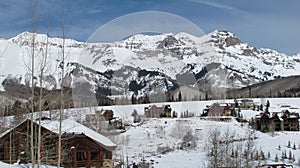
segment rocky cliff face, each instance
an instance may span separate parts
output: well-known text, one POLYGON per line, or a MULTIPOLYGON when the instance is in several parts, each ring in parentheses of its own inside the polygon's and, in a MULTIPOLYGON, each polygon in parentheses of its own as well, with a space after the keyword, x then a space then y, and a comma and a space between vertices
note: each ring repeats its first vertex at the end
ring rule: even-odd
MULTIPOLYGON (((134 35, 124 40, 111 43, 90 43, 78 42, 71 39, 66 40, 65 50, 66 58, 65 63, 66 69, 64 86, 73 88, 77 94, 94 94, 98 97, 104 96, 113 98, 119 96, 123 96, 130 97, 134 94, 141 97, 148 95, 156 95, 160 94, 165 95, 185 85, 196 89, 203 93, 219 94, 219 90, 238 88, 286 76, 295 75, 299 75, 300 68, 299 54, 294 56, 290 56, 268 49, 258 49, 243 42, 232 33, 225 30, 218 30, 200 37, 196 37, 185 33, 173 34, 164 34, 151 36, 142 34, 134 35)), ((1 65, 0 78, 2 83, 5 79, 12 79, 17 80, 17 83, 30 86, 30 71, 29 71, 32 48, 32 33, 25 32, 9 40, 0 39, 0 52, 4 60, 1 65)), ((44 80, 44 87, 50 89, 58 89, 60 86, 60 74, 62 62, 61 58, 62 48, 62 39, 58 38, 47 38, 47 35, 36 34, 35 39, 36 69, 35 67, 36 85, 39 79, 39 64, 47 52, 47 69, 44 80), (46 45, 48 49, 46 53, 46 45)), ((2 85, 1 90, 5 90, 5 85, 2 85)))

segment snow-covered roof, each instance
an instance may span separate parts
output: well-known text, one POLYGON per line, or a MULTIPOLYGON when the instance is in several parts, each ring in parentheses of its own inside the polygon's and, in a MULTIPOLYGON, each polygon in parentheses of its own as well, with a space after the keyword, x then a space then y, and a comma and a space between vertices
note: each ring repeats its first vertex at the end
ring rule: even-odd
POLYGON ((18 124, 13 127, 12 127, 5 131, 0 134, 0 138, 1 138, 7 134, 15 128, 22 124, 22 123, 26 121, 27 120, 23 120, 22 122, 18 124))
MULTIPOLYGON (((62 121, 62 134, 66 133, 69 134, 82 134, 90 138, 100 145, 105 147, 112 148, 112 149, 116 147, 116 144, 106 137, 79 123, 71 119, 67 119, 62 121)), ((42 120, 41 122, 41 126, 50 131, 56 134, 60 133, 59 132, 59 121, 53 120, 42 120)), ((10 129, 6 131, 0 135, 0 139, 2 137, 18 126, 26 121, 25 119, 23 122, 10 129)), ((33 121, 37 124, 39 123, 37 119, 33 121)))
POLYGON ((260 119, 261 117, 261 115, 256 115, 255 118, 260 119))
POLYGON ((297 118, 299 117, 295 114, 291 114, 289 118, 297 118))
MULTIPOLYGON (((67 119, 62 121, 62 134, 65 133, 83 134, 97 142, 107 147, 116 147, 116 144, 106 137, 98 133, 79 123, 71 119, 67 119)), ((51 120, 45 120, 41 121, 41 126, 47 129, 52 132, 56 133, 57 135, 59 132, 59 121, 51 120)), ((35 121, 36 124, 38 124, 38 121, 35 121)))
POLYGON ((228 103, 220 103, 219 106, 226 107, 230 106, 229 105, 228 103))
POLYGON ((253 102, 255 100, 244 98, 242 99, 236 99, 240 102, 253 102))

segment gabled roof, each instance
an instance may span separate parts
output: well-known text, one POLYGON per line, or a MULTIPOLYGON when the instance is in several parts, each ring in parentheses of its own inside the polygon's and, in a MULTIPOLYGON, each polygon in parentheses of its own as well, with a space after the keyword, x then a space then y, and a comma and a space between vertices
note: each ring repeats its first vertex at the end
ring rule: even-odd
MULTIPOLYGON (((101 146, 106 147, 110 149, 112 149, 116 148, 116 144, 106 137, 98 133, 79 123, 75 121, 70 119, 67 119, 62 121, 62 134, 66 133, 69 134, 85 135, 93 140, 101 146)), ((46 129, 56 134, 60 133, 59 132, 59 121, 51 120, 42 120, 41 122, 41 126, 46 129)), ((28 120, 24 120, 23 122, 8 130, 1 134, 0 137, 1 138, 12 130, 14 129, 26 121, 28 120)), ((38 120, 34 120, 34 123, 38 125, 39 124, 38 120)))
POLYGON ((0 134, 0 138, 2 138, 3 137, 14 129, 18 127, 26 121, 26 119, 24 120, 18 124, 13 127, 12 127, 0 134))
MULTIPOLYGON (((115 148, 116 146, 116 144, 106 137, 98 133, 79 123, 73 120, 69 119, 62 121, 62 134, 66 133, 69 134, 83 134, 92 139, 96 142, 101 144, 107 147, 111 147, 115 148)), ((48 120, 44 120, 41 122, 41 126, 45 128, 54 133, 58 134, 59 132, 59 121, 48 120)), ((34 121, 36 122, 37 125, 38 123, 38 121, 34 121)))
POLYGON ((269 119, 270 117, 270 113, 268 112, 263 112, 261 113, 255 116, 257 117, 254 118, 260 119, 261 118, 265 118, 269 119))

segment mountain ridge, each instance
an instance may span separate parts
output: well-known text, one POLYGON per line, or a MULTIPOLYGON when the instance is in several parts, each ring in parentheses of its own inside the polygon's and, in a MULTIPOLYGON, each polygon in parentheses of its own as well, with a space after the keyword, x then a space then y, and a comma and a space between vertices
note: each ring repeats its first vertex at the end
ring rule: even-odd
MULTIPOLYGON (((196 37, 183 32, 175 34, 170 33, 157 35, 149 35, 137 34, 129 37, 123 40, 111 43, 90 43, 80 42, 70 39, 65 40, 66 61, 65 87, 77 88, 78 84, 87 83, 89 92, 97 94, 97 90, 111 90, 109 94, 105 91, 105 96, 122 95, 129 97, 133 94, 140 96, 153 93, 156 87, 156 92, 168 93, 171 89, 176 90, 168 85, 179 87, 183 85, 188 85, 198 89, 200 93, 218 94, 219 90, 215 93, 211 90, 217 90, 238 89, 250 85, 283 77, 294 75, 300 75, 300 53, 296 55, 291 56, 269 49, 262 48, 258 49, 244 42, 232 33, 226 30, 216 30, 201 37, 196 37), (133 81, 139 89, 130 89, 129 86, 133 81), (143 71, 155 75, 147 76, 139 76, 143 71), (110 72, 111 77, 105 76, 110 72)), ((22 68, 22 61, 28 63, 30 58, 31 38, 33 34, 28 32, 24 32, 11 39, 5 40, 0 40, 0 53, 3 53, 6 64, 17 64, 12 72, 9 68, 1 68, 0 75, 1 82, 10 77, 19 79, 19 83, 30 85, 30 73, 22 68), (9 57, 18 57, 15 59, 9 59, 9 57), (11 49, 7 53, 7 47, 11 49)), ((60 57, 61 53, 62 39, 48 37, 49 57, 48 80, 44 80, 44 87, 51 89, 58 89, 60 79, 59 75, 61 59, 60 57)), ((45 47, 47 40, 47 35, 39 34, 35 34, 37 61, 38 63, 45 52, 45 47)), ((36 74, 37 82, 39 77, 36 74)), ((4 90, 3 85, 1 90, 4 90)))

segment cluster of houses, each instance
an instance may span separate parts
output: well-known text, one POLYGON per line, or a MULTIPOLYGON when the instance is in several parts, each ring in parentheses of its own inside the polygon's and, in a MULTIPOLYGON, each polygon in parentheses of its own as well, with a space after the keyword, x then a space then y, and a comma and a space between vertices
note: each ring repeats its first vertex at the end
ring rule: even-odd
POLYGON ((240 100, 236 100, 232 103, 214 103, 211 105, 207 105, 204 109, 201 116, 203 117, 208 116, 232 116, 237 117, 238 115, 237 111, 239 110, 237 109, 253 109, 257 103, 256 103, 251 99, 238 99, 240 100))
POLYGON ((274 112, 272 113, 268 112, 264 112, 260 114, 255 116, 255 120, 253 124, 254 128, 263 132, 283 131, 299 131, 299 113, 291 112, 287 111, 289 110, 285 110, 281 112, 274 112))
POLYGON ((144 107, 144 114, 140 115, 142 114, 133 113, 134 121, 135 123, 147 120, 149 118, 162 118, 160 117, 168 118, 172 118, 170 117, 176 118, 177 116, 177 114, 174 110, 172 113, 172 109, 170 105, 166 104, 167 105, 158 106, 154 104, 144 107))
MULTIPOLYGON (((253 128, 263 132, 278 131, 299 131, 299 113, 291 112, 287 110, 280 112, 272 112, 272 113, 267 110, 255 116, 255 120, 249 121, 253 128)), ((201 117, 209 117, 218 118, 222 121, 226 121, 226 117, 236 117, 238 121, 243 122, 249 122, 246 120, 241 118, 240 110, 243 109, 262 111, 263 105, 257 102, 255 102, 251 99, 238 99, 231 103, 214 103, 211 105, 207 105, 203 111, 201 117)), ((148 118, 171 117, 177 117, 177 113, 172 112, 170 105, 166 105, 158 106, 154 105, 150 105, 144 108, 144 115, 139 115, 135 116, 135 121, 139 122, 144 119, 148 118)))
MULTIPOLYGON (((264 110, 266 111, 254 116, 256 117, 250 121, 250 125, 255 129, 263 132, 282 131, 299 131, 299 113, 291 112, 287 110, 280 112, 269 112, 268 110, 264 110)), ((236 101, 233 103, 214 103, 211 105, 207 105, 203 111, 201 117, 211 117, 218 118, 221 120, 225 118, 226 120, 226 116, 230 116, 237 117, 238 121, 245 121, 242 119, 240 119, 239 113, 239 109, 255 109, 256 106, 262 111, 262 105, 257 105, 259 104, 254 102, 250 99, 241 99, 236 101)))
MULTIPOLYGON (((102 110, 94 112, 96 114, 87 114, 84 125, 78 123, 73 120, 62 120, 62 145, 61 166, 66 167, 100 167, 113 167, 112 152, 116 147, 114 143, 106 137, 99 133, 103 123, 107 124, 106 131, 118 129, 124 129, 124 125, 121 119, 114 117, 114 112, 111 110, 102 110)), ((26 162, 30 160, 30 146, 31 124, 33 124, 35 130, 41 125, 41 141, 40 146, 41 162, 50 165, 57 165, 58 159, 58 145, 59 135, 58 128, 59 122, 44 117, 41 122, 27 119, 15 126, 0 135, 0 161, 15 163, 18 160, 26 162)), ((249 122, 256 129, 264 132, 277 131, 299 131, 299 113, 290 112, 287 110, 272 113, 267 110, 254 117, 256 118, 249 122)), ((237 100, 232 103, 216 103, 206 106, 202 114, 203 117, 221 117, 232 116, 237 117, 240 109, 254 109, 258 105, 250 99, 237 100)), ((177 118, 177 113, 172 110, 171 106, 167 104, 159 106, 153 104, 144 108, 144 114, 140 116, 137 112, 133 113, 134 118, 134 122, 140 122, 149 118, 172 117, 177 118)), ((36 138, 37 132, 33 133, 36 138)), ((38 141, 35 138, 34 142, 38 141)))

